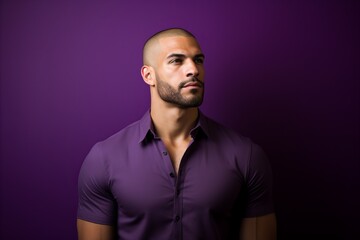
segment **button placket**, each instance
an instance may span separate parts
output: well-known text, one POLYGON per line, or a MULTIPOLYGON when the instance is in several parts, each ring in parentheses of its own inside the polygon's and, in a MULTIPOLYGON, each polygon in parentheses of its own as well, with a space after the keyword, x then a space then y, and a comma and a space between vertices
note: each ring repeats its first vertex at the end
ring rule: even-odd
MULTIPOLYGON (((173 192, 173 205, 174 209, 173 214, 174 228, 175 226, 174 233, 174 239, 181 239, 182 233, 182 200, 183 202, 182 195, 182 191, 181 191, 183 183, 183 166, 179 167, 179 172, 176 174, 170 158, 170 155, 166 148, 161 141, 159 141, 158 150, 162 159, 167 172, 168 179, 172 186, 173 192)), ((184 154, 182 158, 181 162, 186 161, 188 149, 184 154)), ((182 165, 185 163, 180 163, 182 165)))

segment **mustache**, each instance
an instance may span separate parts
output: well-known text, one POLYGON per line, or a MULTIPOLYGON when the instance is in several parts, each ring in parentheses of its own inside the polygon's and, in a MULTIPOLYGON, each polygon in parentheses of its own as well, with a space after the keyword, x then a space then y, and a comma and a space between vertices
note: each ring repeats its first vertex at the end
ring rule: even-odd
POLYGON ((180 83, 179 86, 179 88, 182 88, 189 83, 191 83, 196 82, 200 87, 204 87, 204 83, 201 81, 196 77, 192 77, 191 79, 180 83))

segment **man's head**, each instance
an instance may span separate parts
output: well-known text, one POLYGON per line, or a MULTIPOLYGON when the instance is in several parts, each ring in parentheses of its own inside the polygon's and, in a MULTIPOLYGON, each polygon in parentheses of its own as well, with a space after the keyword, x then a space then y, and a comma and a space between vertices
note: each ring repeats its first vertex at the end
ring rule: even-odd
POLYGON ((204 56, 196 39, 193 34, 183 29, 175 28, 161 31, 157 33, 147 40, 144 46, 143 53, 143 65, 141 72, 143 79, 150 87, 151 91, 152 103, 159 101, 167 104, 171 104, 182 108, 197 107, 202 103, 204 90, 204 70, 203 66, 204 56))

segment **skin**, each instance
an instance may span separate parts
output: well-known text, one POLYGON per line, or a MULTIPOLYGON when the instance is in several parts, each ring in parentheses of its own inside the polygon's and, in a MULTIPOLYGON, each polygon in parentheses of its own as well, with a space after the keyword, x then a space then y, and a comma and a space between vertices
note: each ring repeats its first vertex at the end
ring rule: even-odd
POLYGON ((240 231, 240 240, 276 240, 277 233, 276 230, 277 229, 276 222, 276 218, 274 213, 266 215, 257 217, 249 218, 244 218, 241 224, 240 231))
MULTIPOLYGON (((191 140, 190 131, 195 125, 198 114, 198 107, 202 102, 204 91, 204 80, 205 72, 203 64, 204 56, 199 45, 194 37, 180 31, 174 30, 165 33, 152 39, 145 45, 144 52, 144 64, 141 69, 141 74, 145 83, 149 85, 151 98, 151 110, 150 114, 158 135, 164 143, 170 155, 176 174, 180 165, 181 159, 191 140)), ((275 213, 263 216, 244 219, 240 227, 239 239, 244 240, 276 240, 276 224, 275 213)), ((114 239, 114 227, 92 223, 78 219, 79 240, 107 240, 114 239)))
POLYGON ((97 224, 79 219, 77 221, 78 239, 81 240, 116 240, 115 227, 107 225, 97 224))
POLYGON ((157 133, 164 143, 171 157, 175 172, 177 172, 179 167, 182 156, 191 141, 190 131, 194 125, 198 114, 198 107, 202 102, 204 90, 203 84, 205 71, 203 65, 203 55, 197 42, 193 37, 179 36, 168 36, 160 38, 156 43, 158 47, 155 47, 153 65, 144 65, 141 70, 144 81, 150 86, 151 102, 151 116, 157 133), (165 95, 164 86, 173 89, 173 95, 165 95), (178 99, 177 103, 168 99, 172 97, 178 99), (180 86, 185 84, 185 88, 180 86))

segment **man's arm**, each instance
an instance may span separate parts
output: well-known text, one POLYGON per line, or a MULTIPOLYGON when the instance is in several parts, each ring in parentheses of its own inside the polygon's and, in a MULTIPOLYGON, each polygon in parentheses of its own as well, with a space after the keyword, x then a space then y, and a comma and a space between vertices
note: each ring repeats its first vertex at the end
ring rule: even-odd
POLYGON ((115 238, 115 230, 113 226, 107 225, 97 224, 79 219, 77 219, 78 239, 79 240, 114 240, 115 238))
POLYGON ((275 214, 267 214, 269 215, 259 216, 261 217, 244 218, 242 221, 240 231, 240 240, 276 240, 276 219, 275 214))

